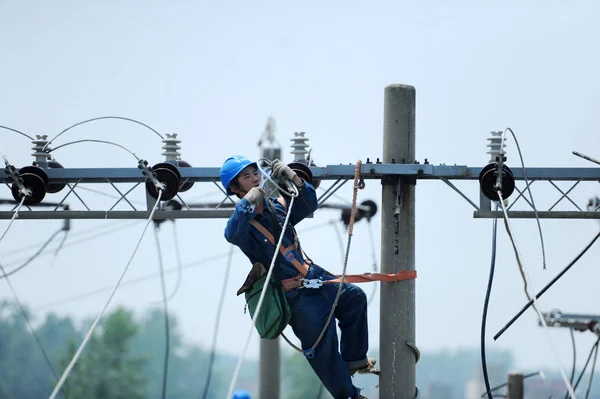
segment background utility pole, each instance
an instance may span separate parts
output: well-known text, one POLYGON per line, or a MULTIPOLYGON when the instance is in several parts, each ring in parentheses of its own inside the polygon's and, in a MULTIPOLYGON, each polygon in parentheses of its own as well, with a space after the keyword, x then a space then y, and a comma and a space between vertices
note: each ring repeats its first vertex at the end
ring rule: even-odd
MULTIPOLYGON (((381 283, 380 302, 380 376, 379 397, 383 399, 392 398, 404 399, 415 398, 416 389, 415 380, 416 355, 408 344, 415 345, 415 279, 393 283, 381 283)), ((383 273, 393 273, 403 270, 414 270, 415 262, 415 177, 392 175, 382 177, 382 231, 381 264, 383 273)), ((383 162, 413 164, 415 160, 415 90, 413 86, 391 85, 385 88, 384 113, 383 162)))
MULTIPOLYGON (((280 338, 271 340, 267 339, 260 339, 259 382, 259 391, 258 398, 268 398, 279 399, 280 395, 280 338)), ((261 151, 261 157, 271 160, 275 158, 281 159, 281 150, 277 151, 274 147, 274 120, 269 118, 263 137, 259 142, 259 147, 261 151), (266 138, 266 142, 262 141, 266 138)))
POLYGON ((508 388, 507 399, 524 399, 524 374, 517 372, 510 372, 508 378, 508 388))

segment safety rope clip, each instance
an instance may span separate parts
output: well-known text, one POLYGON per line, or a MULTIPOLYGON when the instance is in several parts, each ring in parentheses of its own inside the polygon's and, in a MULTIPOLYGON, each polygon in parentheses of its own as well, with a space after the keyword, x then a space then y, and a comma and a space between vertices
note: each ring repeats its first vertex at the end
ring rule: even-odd
POLYGON ((319 288, 323 285, 323 281, 320 279, 303 279, 302 281, 304 289, 305 288, 315 288, 315 289, 319 288))
POLYGON ((314 348, 311 348, 304 350, 303 353, 304 354, 306 358, 310 359, 314 358, 315 353, 315 349, 314 348))

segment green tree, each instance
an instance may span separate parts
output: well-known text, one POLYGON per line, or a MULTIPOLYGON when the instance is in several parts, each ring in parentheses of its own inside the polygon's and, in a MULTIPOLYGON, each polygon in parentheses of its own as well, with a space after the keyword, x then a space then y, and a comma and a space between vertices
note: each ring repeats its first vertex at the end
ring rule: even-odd
MULTIPOLYGON (((141 371, 143 364, 143 360, 131 354, 131 341, 139 329, 130 311, 119 308, 108 316, 101 327, 98 327, 88 342, 86 347, 68 376, 68 399, 144 399, 144 377, 141 371)), ((69 345, 68 355, 63 360, 63 368, 68 365, 80 343, 72 340, 69 345)))

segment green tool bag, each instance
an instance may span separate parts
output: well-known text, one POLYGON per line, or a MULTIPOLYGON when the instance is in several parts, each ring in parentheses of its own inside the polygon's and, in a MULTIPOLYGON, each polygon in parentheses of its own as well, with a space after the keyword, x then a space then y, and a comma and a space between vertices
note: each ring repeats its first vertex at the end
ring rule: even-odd
POLYGON ((272 274, 269 282, 266 281, 267 273, 266 269, 262 263, 255 263, 244 284, 237 293, 237 295, 244 293, 250 315, 253 319, 262 291, 266 290, 258 317, 255 322, 255 327, 261 338, 266 339, 274 339, 278 337, 287 326, 290 320, 291 314, 287 299, 286 294, 280 282, 272 274))

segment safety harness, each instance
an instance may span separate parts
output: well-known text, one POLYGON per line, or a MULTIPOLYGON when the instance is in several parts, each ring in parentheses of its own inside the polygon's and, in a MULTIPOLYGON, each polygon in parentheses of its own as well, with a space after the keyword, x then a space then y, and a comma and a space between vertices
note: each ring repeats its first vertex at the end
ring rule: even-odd
MULTIPOLYGON (((293 265, 299 273, 296 277, 281 280, 281 284, 286 292, 290 291, 297 288, 318 288, 324 284, 338 283, 342 282, 341 275, 333 275, 337 278, 331 280, 311 279, 305 279, 312 261, 307 256, 308 262, 302 262, 294 255, 293 251, 300 248, 295 229, 292 227, 294 239, 294 243, 288 247, 280 246, 279 250, 283 257, 293 265)), ((361 283, 377 281, 392 282, 414 279, 418 276, 416 270, 406 270, 393 273, 379 273, 347 274, 344 277, 344 282, 351 283, 361 283)), ((275 240, 273 235, 264 226, 254 219, 249 222, 273 245, 275 245, 275 240)), ((285 202, 279 201, 282 205, 286 208, 285 202)))

